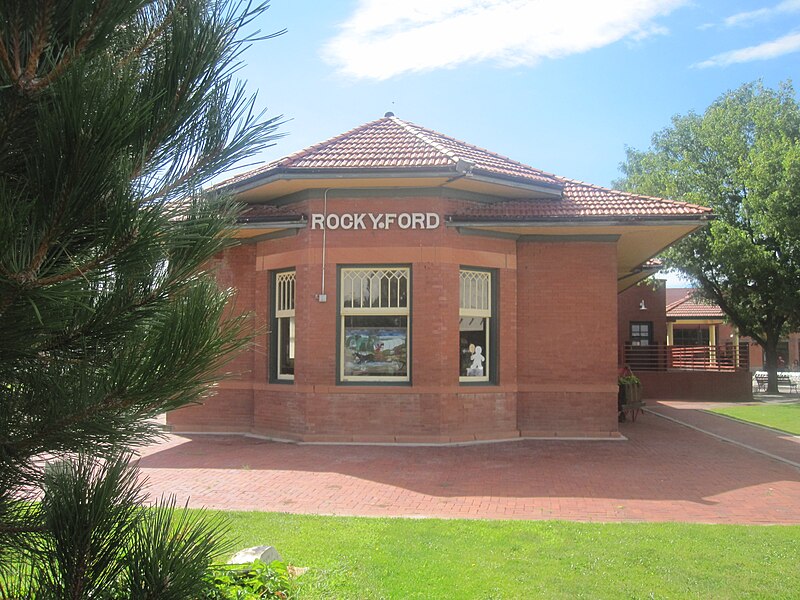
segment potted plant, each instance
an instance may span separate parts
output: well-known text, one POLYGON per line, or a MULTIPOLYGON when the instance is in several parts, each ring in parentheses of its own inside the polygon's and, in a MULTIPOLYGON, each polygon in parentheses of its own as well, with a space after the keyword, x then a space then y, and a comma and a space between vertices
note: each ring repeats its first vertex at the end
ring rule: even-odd
POLYGON ((618 381, 622 397, 624 400, 624 404, 629 404, 641 402, 641 382, 639 378, 632 373, 628 372, 627 374, 619 376, 618 381))

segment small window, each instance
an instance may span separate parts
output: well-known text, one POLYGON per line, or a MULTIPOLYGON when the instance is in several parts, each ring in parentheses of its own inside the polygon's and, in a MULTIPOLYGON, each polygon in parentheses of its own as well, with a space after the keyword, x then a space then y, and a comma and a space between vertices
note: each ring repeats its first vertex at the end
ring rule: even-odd
POLYGON ((494 372, 493 329, 493 277, 490 271, 462 269, 460 273, 459 345, 459 379, 463 382, 478 382, 490 380, 490 374, 494 372))
POLYGON ((340 276, 340 380, 348 382, 409 382, 408 362, 409 358, 409 291, 410 269, 406 267, 372 267, 368 268, 341 268, 340 276))
POLYGON ((631 331, 630 340, 632 346, 646 346, 652 344, 652 322, 630 322, 631 331))
POLYGON ((275 375, 278 380, 294 380, 295 346, 295 313, 296 271, 284 271, 275 274, 274 322, 275 326, 274 363, 275 375))

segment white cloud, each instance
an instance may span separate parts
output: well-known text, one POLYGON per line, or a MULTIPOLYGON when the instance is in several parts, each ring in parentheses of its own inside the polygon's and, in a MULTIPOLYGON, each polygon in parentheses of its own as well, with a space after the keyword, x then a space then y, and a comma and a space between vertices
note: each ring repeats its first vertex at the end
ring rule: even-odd
POLYGON ((800 12, 800 0, 785 0, 774 6, 761 8, 756 10, 737 13, 726 18, 723 22, 725 26, 737 26, 748 25, 784 14, 800 12))
POLYGON ((360 0, 356 10, 342 25, 340 33, 323 47, 323 56, 343 73, 352 77, 382 80, 404 73, 455 67, 466 63, 492 61, 503 66, 532 65, 543 59, 564 57, 608 45, 623 39, 637 40, 667 31, 653 20, 687 4, 688 0, 494 0, 360 0))
POLYGON ((733 64, 762 60, 772 59, 787 54, 800 51, 800 33, 792 33, 768 42, 757 45, 725 52, 714 56, 707 60, 693 65, 697 68, 703 68, 727 66, 733 64))

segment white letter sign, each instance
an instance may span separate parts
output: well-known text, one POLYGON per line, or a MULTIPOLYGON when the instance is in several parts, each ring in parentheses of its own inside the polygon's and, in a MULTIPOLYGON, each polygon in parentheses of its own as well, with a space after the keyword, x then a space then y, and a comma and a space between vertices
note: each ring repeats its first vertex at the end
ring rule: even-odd
POLYGON ((330 230, 343 229, 373 229, 371 230, 398 228, 403 230, 412 229, 428 230, 437 229, 442 221, 437 213, 428 213, 414 212, 412 213, 365 213, 323 214, 315 213, 311 214, 311 229, 326 229, 330 230))

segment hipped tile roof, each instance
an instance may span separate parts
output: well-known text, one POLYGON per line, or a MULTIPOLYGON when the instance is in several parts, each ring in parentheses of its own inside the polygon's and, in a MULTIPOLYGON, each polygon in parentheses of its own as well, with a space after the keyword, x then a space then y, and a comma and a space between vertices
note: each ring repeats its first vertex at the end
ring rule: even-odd
POLYGON ((719 306, 695 297, 693 289, 688 288, 684 297, 668 304, 666 308, 666 312, 667 318, 720 318, 725 317, 725 314, 719 306))
POLYGON ((339 177, 344 173, 354 178, 366 171, 451 171, 455 174, 466 170, 468 179, 471 175, 492 178, 500 182, 509 180, 550 189, 562 196, 557 199, 536 197, 529 200, 501 200, 475 204, 457 216, 469 221, 486 219, 512 221, 584 218, 684 218, 697 219, 711 215, 711 209, 701 206, 612 190, 550 174, 497 154, 392 116, 386 116, 224 182, 216 187, 235 189, 238 184, 288 173, 297 175, 335 171, 339 177))
POLYGON ((531 219, 566 218, 615 218, 664 217, 669 218, 696 217, 711 214, 710 209, 692 204, 633 194, 602 188, 588 184, 564 180, 565 184, 563 195, 560 200, 538 199, 534 201, 516 200, 500 201, 489 204, 477 204, 463 214, 464 220, 477 220, 492 219, 511 221, 531 219))

